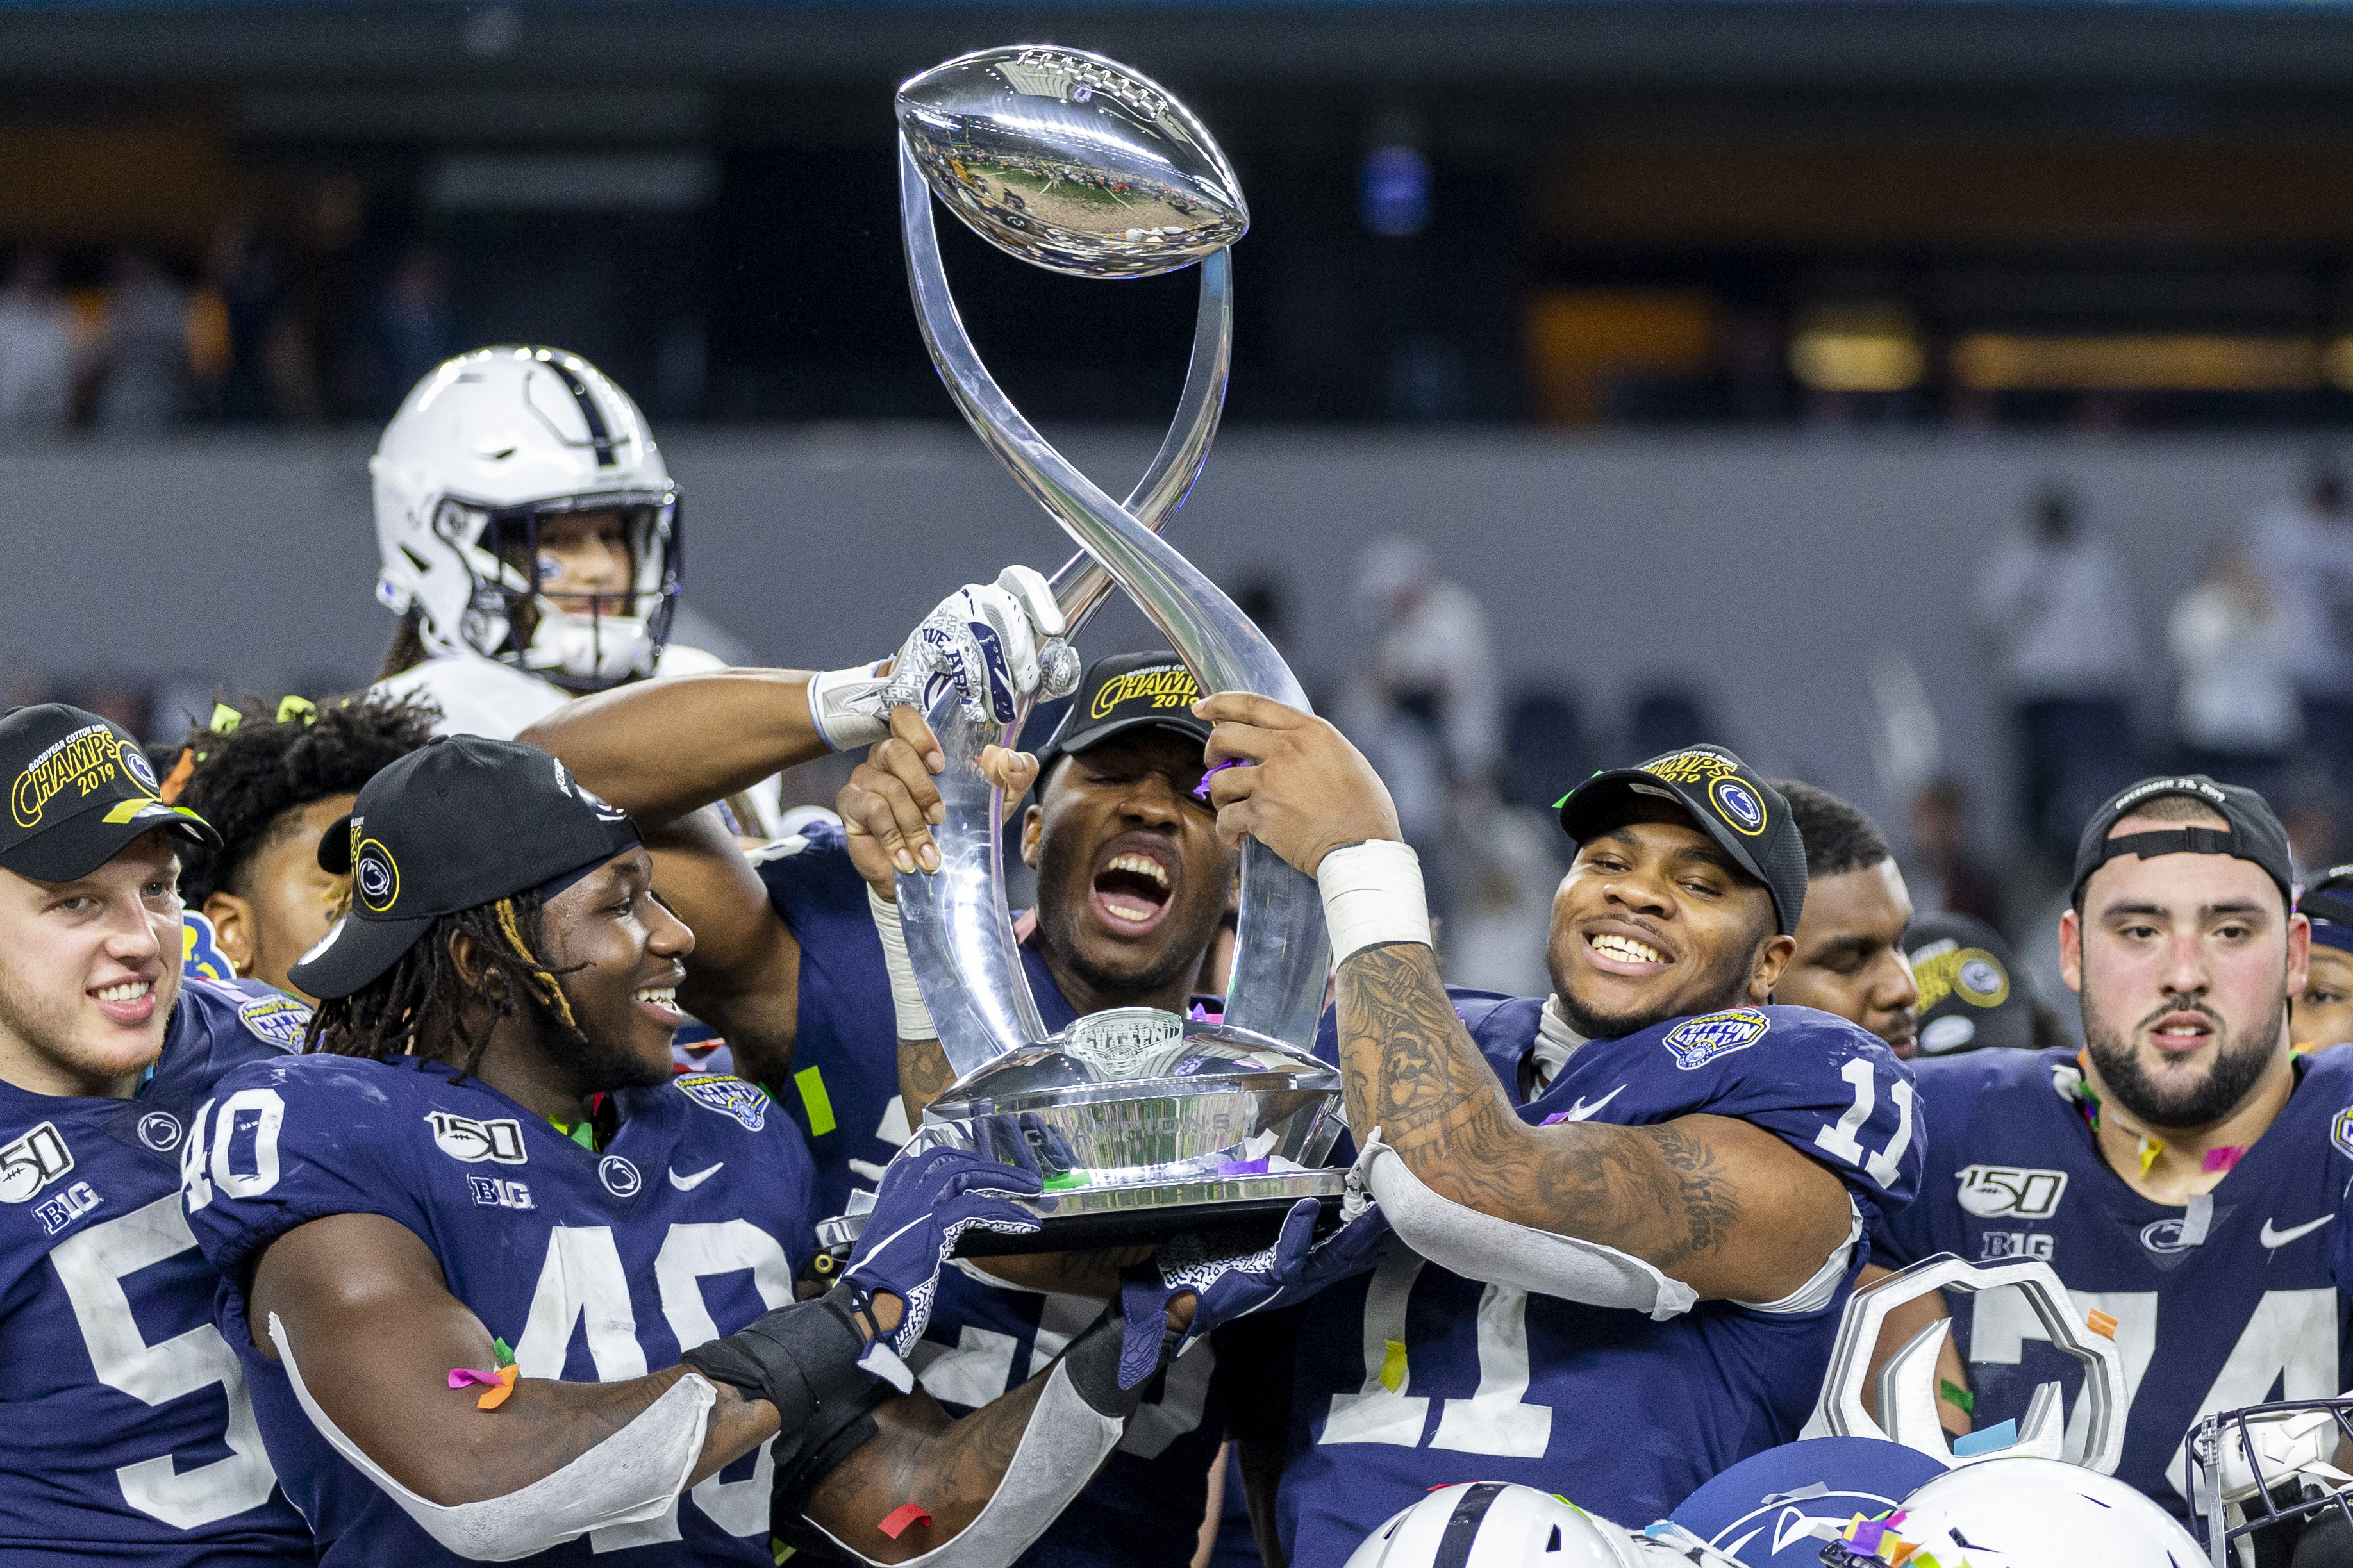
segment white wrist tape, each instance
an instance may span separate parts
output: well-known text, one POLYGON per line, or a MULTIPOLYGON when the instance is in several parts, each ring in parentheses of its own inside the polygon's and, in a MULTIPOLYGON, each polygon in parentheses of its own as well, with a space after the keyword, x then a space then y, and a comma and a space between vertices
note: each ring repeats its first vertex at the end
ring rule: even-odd
POLYGON ((874 744, 889 736, 888 710, 882 695, 890 681, 877 674, 882 660, 871 664, 818 673, 808 681, 807 693, 812 721, 820 738, 835 752, 874 744))
POLYGON ((1850 1194, 1851 1226, 1845 1239, 1832 1250, 1824 1263, 1809 1280, 1780 1299, 1771 1302, 1737 1301, 1734 1304, 1767 1315, 1804 1315, 1827 1306, 1845 1277, 1854 1248, 1864 1229, 1860 1213, 1850 1194))
POLYGON ((1377 1128, 1366 1142, 1357 1164, 1383 1214, 1400 1238, 1425 1258, 1465 1278, 1607 1308, 1641 1311, 1661 1322, 1692 1310, 1697 1292, 1643 1260, 1608 1246, 1508 1222, 1445 1199, 1423 1184, 1393 1149, 1382 1142, 1377 1128))
POLYGON ((448 1551, 470 1561, 504 1562, 529 1556, 568 1542, 592 1530, 650 1521, 673 1506, 701 1453, 716 1389, 698 1374, 688 1373, 620 1430, 542 1479, 500 1497, 453 1506, 438 1505, 404 1487, 338 1428, 308 1391, 278 1315, 271 1312, 268 1327, 298 1401, 311 1422, 337 1452, 395 1501, 427 1533, 448 1551))
MULTIPOLYGON (((1050 1374, 1018 1446, 994 1493, 976 1517, 954 1537, 897 1568, 936 1568, 952 1556, 956 1568, 1006 1568, 1017 1560, 1090 1480, 1121 1439, 1125 1422, 1097 1413, 1074 1388, 1066 1366, 1058 1362, 1050 1374)), ((878 1568, 883 1565, 823 1531, 851 1557, 878 1568)))
POLYGON ((1364 948, 1396 942, 1432 944, 1422 875, 1415 850, 1400 841, 1369 840, 1326 853, 1316 871, 1335 966, 1364 948))
POLYGON ((929 1013, 913 967, 896 903, 882 900, 871 885, 868 889, 870 909, 883 952, 897 1022, 898 1038, 909 1040, 925 1040, 938 1038, 938 1029, 929 1013))

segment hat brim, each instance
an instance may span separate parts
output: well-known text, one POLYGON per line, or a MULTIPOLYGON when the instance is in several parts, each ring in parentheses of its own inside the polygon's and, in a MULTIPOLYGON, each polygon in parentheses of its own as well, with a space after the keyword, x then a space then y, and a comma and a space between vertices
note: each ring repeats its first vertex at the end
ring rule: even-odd
POLYGON ((323 941, 288 970, 289 982, 304 994, 325 1000, 353 994, 381 976, 408 952, 438 917, 430 914, 396 920, 364 920, 350 915, 336 922, 323 941))
POLYGON ((1057 737, 1039 752, 1041 778, 1048 764, 1060 756, 1082 754, 1124 734, 1143 729, 1159 729, 1179 732, 1206 745, 1213 727, 1191 715, 1145 714, 1118 720, 1088 730, 1067 743, 1057 737))
POLYGON ((208 847, 219 847, 219 834, 192 811, 156 801, 141 804, 119 820, 111 820, 128 801, 119 798, 98 801, 85 810, 62 819, 17 846, 0 861, 8 870, 40 882, 75 881, 99 869, 142 836, 160 829, 208 847))
POLYGON ((1614 823, 1620 814, 1637 801, 1658 801, 1681 808, 1694 826, 1729 856, 1741 869, 1771 890, 1772 883, 1748 846, 1673 785, 1641 769, 1620 769, 1597 773, 1564 797, 1558 808, 1562 829, 1579 846, 1614 823))

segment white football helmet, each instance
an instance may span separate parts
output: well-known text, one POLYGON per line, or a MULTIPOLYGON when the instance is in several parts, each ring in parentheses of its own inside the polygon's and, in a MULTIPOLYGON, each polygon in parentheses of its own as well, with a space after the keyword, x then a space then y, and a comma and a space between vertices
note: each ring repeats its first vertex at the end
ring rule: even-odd
POLYGON ((397 614, 417 609, 421 638, 434 654, 468 651, 512 664, 575 691, 601 689, 652 672, 669 634, 682 573, 677 491, 639 409, 617 385, 577 355, 541 347, 499 346, 465 353, 442 364, 413 388, 386 428, 370 465, 380 561, 377 597, 397 614), (557 605, 538 591, 539 531, 544 521, 566 514, 618 510, 626 521, 630 591, 622 613, 609 613, 597 599, 586 614, 557 605))
POLYGON ((2219 1501, 2226 1537, 2241 1563, 2253 1563, 2259 1533, 2276 1529, 2292 1541, 2304 1527, 2332 1512, 2353 1524, 2353 1479, 2336 1461, 2353 1446, 2353 1394, 2329 1399, 2285 1402, 2246 1407, 2206 1417, 2191 1428, 2185 1445, 2186 1480, 2194 1508, 2211 1520, 2219 1501), (2211 1465, 2209 1455, 2220 1454, 2219 1468, 2211 1465))
POLYGON ((1916 1547, 1915 1555, 1951 1568, 2206 1568, 2208 1554, 2179 1523, 2135 1487, 2082 1466, 2040 1458, 2008 1458, 1968 1466, 1932 1478, 1907 1497, 1900 1512, 1884 1521, 1850 1526, 1847 1539, 1832 1542, 1823 1552, 1824 1563, 1882 1565, 1894 1554, 1886 1549, 1895 1540, 1916 1547))
POLYGON ((1662 1559, 1646 1552, 1642 1542, 1625 1530, 1582 1510, 1562 1497, 1524 1485, 1478 1481, 1435 1488, 1372 1532, 1350 1557, 1345 1568, 1646 1568, 1662 1559))

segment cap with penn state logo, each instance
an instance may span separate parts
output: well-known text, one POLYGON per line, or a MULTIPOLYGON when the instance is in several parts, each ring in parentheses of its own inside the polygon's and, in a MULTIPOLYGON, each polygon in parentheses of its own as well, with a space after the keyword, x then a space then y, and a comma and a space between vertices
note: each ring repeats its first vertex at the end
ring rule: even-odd
POLYGON ((1997 931, 1970 916, 1951 912, 1935 912, 1917 917, 1901 942, 1920 993, 1915 1006, 1918 1055, 1939 1056, 1988 1047, 2029 1048, 2035 1044, 2034 999, 2029 979, 2020 968, 2013 951, 1997 931))
POLYGON ((161 828, 211 846, 220 843, 215 829, 192 810, 162 802, 156 773, 136 739, 117 724, 87 710, 58 702, 17 708, 0 717, 0 775, 8 779, 11 813, 0 826, 0 867, 38 881, 71 881, 92 873, 142 834, 161 828))
POLYGON ((1084 752, 1119 734, 1147 727, 1171 729, 1205 746, 1213 727, 1192 713, 1192 705, 1205 695, 1191 672, 1174 654, 1166 651, 1116 654, 1098 659, 1088 668, 1060 725, 1039 752, 1040 779, 1056 758, 1084 752))
POLYGON ((575 782, 563 763, 543 750, 520 742, 443 736, 383 769, 361 789, 352 815, 327 827, 316 854, 322 869, 353 877, 352 911, 288 973, 292 984, 313 997, 346 996, 373 982, 401 958, 436 919, 534 889, 556 890, 640 842, 633 821, 575 782))
POLYGON ((2149 858, 2178 853, 2220 854, 2250 861, 2266 872, 2293 904, 2295 873, 2286 830, 2262 795, 2243 786, 2222 784, 2203 773, 2146 778, 2113 795, 2088 821, 2077 847, 2070 890, 2071 900, 2080 900, 2090 877, 2106 861, 2130 855, 2149 858), (2110 837, 2113 828, 2144 803, 2168 796, 2183 796, 2200 802, 2229 825, 2225 830, 2168 822, 2142 832, 2110 837))
POLYGON ((2353 863, 2332 866, 2316 875, 2298 899, 2296 910, 2310 918, 2313 942, 2346 951, 2353 951, 2353 863))
POLYGON ((1779 933, 1794 933, 1802 910, 1807 881, 1803 840, 1786 799, 1727 748, 1697 743, 1653 758, 1634 768, 1599 771, 1556 803, 1564 830, 1579 844, 1621 822, 1630 805, 1647 796, 1683 809, 1699 827, 1742 868, 1767 887, 1772 897, 1779 933))

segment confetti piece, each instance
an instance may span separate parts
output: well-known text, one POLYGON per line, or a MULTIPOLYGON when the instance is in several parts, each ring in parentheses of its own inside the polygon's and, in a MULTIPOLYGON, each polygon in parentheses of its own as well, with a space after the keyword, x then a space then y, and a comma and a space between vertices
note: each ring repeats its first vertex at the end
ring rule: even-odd
POLYGON ((511 1364, 501 1368, 497 1375, 500 1386, 484 1393, 477 1401, 478 1408, 487 1411, 500 1407, 510 1397, 519 1375, 519 1368, 511 1364))
POLYGON ((1868 1521, 1855 1526, 1850 1538, 1852 1544, 1858 1552, 1876 1553, 1886 1531, 1885 1524, 1875 1521, 1868 1521))
POLYGON ((2247 1153, 2247 1146, 2223 1146, 2206 1151, 2203 1159, 2203 1170, 2208 1173, 2228 1172, 2247 1153))
POLYGON ((1974 1413, 1974 1396, 1971 1391, 1949 1381, 1940 1379, 1938 1384, 1938 1397, 1943 1401, 1953 1405, 1966 1413, 1974 1413))
POLYGON ((931 1526, 933 1518, 928 1511, 917 1505, 910 1503, 894 1510, 881 1521, 878 1528, 887 1536, 896 1541, 906 1530, 917 1526, 931 1526))
POLYGON ((1230 1161, 1221 1163, 1219 1173, 1222 1176, 1228 1176, 1267 1173, 1270 1162, 1265 1158, 1247 1161, 1230 1161))
POLYGON ((1392 1393, 1398 1392, 1406 1380, 1408 1369, 1407 1348, 1401 1341, 1392 1339, 1386 1342, 1386 1350, 1379 1380, 1384 1388, 1392 1393))
POLYGON ((1858 1511, 1852 1517, 1842 1532, 1841 1538, 1850 1542, 1854 1539, 1855 1533, 1867 1522, 1858 1511))
POLYGON ((1893 1543, 1894 1552, 1886 1559, 1891 1568, 1902 1568, 1907 1562, 1912 1561, 1921 1549, 1919 1544, 1899 1541, 1893 1543))
POLYGON ((2114 1341, 2119 1320, 2101 1310, 2094 1310, 2087 1312, 2086 1326, 2092 1333, 2114 1341))
POLYGON ((1245 765, 1240 759, 1229 759, 1208 768, 1205 772, 1200 782, 1191 792, 1195 799, 1208 803, 1210 795, 1210 782, 1216 774, 1230 768, 1245 765))
POLYGON ((486 1372, 465 1368, 452 1368, 448 1374, 448 1386, 452 1390, 478 1384, 487 1388, 502 1386, 499 1373, 495 1371, 486 1372))
POLYGON ((1972 1433, 1954 1440, 1951 1447, 1956 1458, 1963 1458, 2010 1447, 2019 1441, 2016 1419, 2007 1419, 1994 1426, 1972 1433))
POLYGON ((2160 1141, 2148 1137, 2144 1137, 2139 1140, 2137 1149, 2140 1172, 2145 1174, 2163 1152, 2164 1146, 2160 1141))
POLYGON ((1547 1115, 1540 1125, 1546 1127, 1572 1120, 1572 1112, 1564 1110, 1547 1115))

